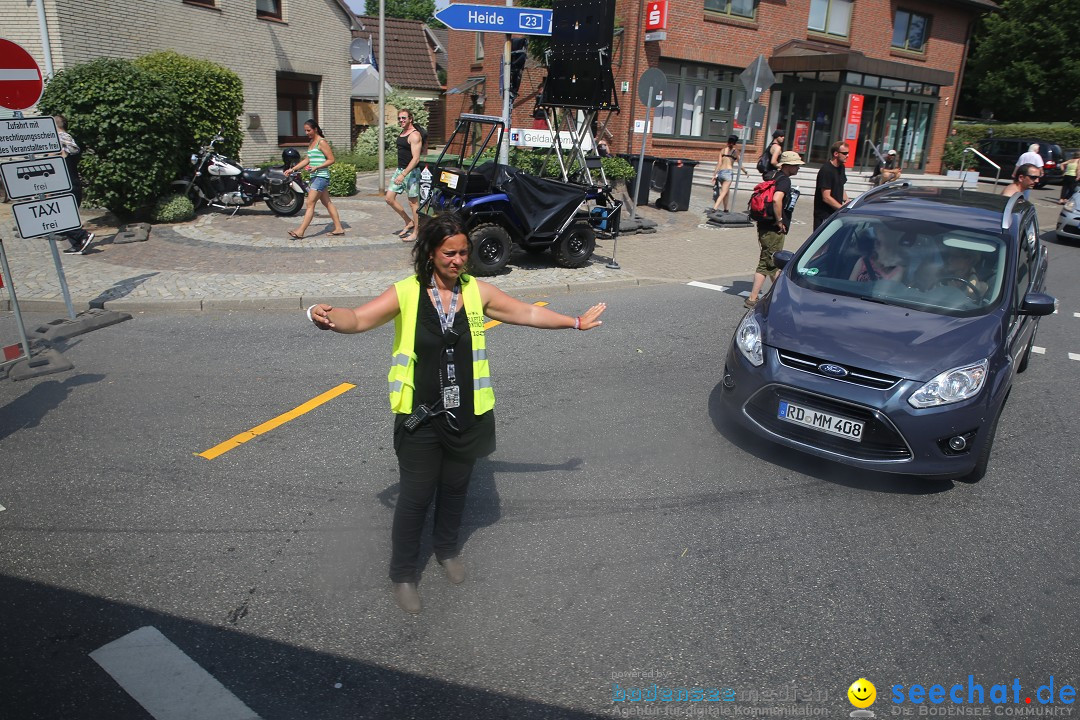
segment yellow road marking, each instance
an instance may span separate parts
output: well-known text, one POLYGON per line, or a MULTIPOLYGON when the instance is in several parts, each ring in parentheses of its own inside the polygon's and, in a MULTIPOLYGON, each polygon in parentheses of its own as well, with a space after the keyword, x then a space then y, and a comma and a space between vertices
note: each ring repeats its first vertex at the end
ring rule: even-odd
POLYGON ((336 387, 315 397, 292 410, 265 422, 243 433, 237 435, 197 455, 206 459, 211 460, 258 436, 276 428, 308 412, 355 387, 352 383, 342 383, 336 387))
MULTIPOLYGON (((498 325, 502 324, 501 321, 491 320, 483 326, 486 331, 498 325)), ((536 302, 532 304, 541 308, 542 307, 547 306, 549 303, 541 301, 536 302)))

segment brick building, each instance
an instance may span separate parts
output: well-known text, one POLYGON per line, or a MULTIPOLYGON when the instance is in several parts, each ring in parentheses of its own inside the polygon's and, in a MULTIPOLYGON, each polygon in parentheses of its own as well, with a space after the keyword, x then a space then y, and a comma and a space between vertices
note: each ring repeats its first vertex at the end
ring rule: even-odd
MULTIPOLYGON (((638 100, 637 81, 648 67, 659 67, 669 80, 662 104, 653 110, 653 131, 645 152, 662 157, 684 157, 713 163, 727 136, 744 132, 734 125, 734 108, 746 95, 738 74, 763 54, 777 79, 760 101, 767 109, 764 129, 751 133, 748 163, 755 160, 772 129, 784 129, 788 146, 800 150, 810 163, 821 164, 832 141, 854 135, 854 162, 870 164, 869 138, 884 151, 896 148, 909 171, 939 172, 944 144, 953 115, 973 23, 979 15, 998 8, 989 0, 667 0, 666 27, 657 39, 646 39, 643 14, 657 3, 634 0, 617 0, 612 66, 621 113, 609 121, 613 151, 639 150, 641 134, 632 132, 635 119, 643 123, 647 110, 638 100), (853 102, 862 119, 848 124, 853 102)), ((450 31, 448 87, 460 90, 461 100, 448 97, 448 123, 464 111, 501 114, 498 83, 503 34, 450 31)), ((529 126, 543 67, 527 68, 513 114, 514 127, 529 126)))
MULTIPOLYGON (((296 0, 158 0, 134 4, 117 0, 42 0, 53 72, 102 57, 134 58, 160 50, 171 50, 192 57, 213 61, 234 71, 244 85, 244 162, 255 163, 277 155, 280 145, 306 143, 302 127, 304 120, 315 117, 331 142, 340 147, 349 147, 351 120, 351 75, 349 47, 359 24, 343 0, 300 2, 296 0)), ((0 23, 5 38, 21 44, 33 55, 44 73, 48 71, 36 2, 0 2, 0 23)))

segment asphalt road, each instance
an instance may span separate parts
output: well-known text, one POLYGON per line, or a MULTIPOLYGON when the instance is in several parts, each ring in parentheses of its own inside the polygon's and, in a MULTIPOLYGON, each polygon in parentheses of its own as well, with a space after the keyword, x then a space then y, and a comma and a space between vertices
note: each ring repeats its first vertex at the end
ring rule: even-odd
MULTIPOLYGON (((852 710, 845 689, 861 676, 877 684, 879 717, 893 684, 1020 683, 1027 694, 1054 676, 1058 685, 1080 681, 1080 622, 1075 430, 1080 344, 1080 248, 1051 243, 1050 289, 1061 299, 1059 314, 1043 319, 1029 371, 1019 378, 1002 421, 989 475, 977 485, 868 474, 798 454, 746 436, 725 424, 718 401, 720 374, 730 335, 742 315, 743 282, 724 292, 677 284, 548 297, 553 308, 575 314, 599 299, 610 304, 602 329, 590 333, 548 332, 498 325, 487 334, 496 382, 499 448, 476 467, 464 528, 468 582, 452 587, 432 559, 421 584, 425 612, 407 617, 392 604, 386 570, 396 475, 385 381, 392 329, 349 337, 317 332, 298 313, 149 315, 72 339, 62 348, 76 370, 22 382, 0 381, 0 609, 6 624, 0 646, 2 716, 15 718, 194 717, 218 696, 204 686, 171 706, 191 714, 148 714, 89 654, 139 628, 153 627, 260 718, 579 718, 651 709, 781 708, 778 714, 842 717, 852 710), (731 689, 732 703, 614 702, 612 685, 731 689), (356 387, 210 460, 196 456, 343 383, 356 387)), ((143 687, 151 695, 169 683, 152 677, 143 687)))

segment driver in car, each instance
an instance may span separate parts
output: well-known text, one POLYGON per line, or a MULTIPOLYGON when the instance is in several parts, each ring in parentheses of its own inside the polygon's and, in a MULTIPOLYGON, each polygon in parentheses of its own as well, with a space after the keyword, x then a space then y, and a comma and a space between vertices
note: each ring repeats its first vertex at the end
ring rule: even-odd
POLYGON ((950 286, 965 290, 969 295, 981 297, 987 292, 989 285, 980 278, 976 270, 980 257, 980 253, 969 249, 945 245, 942 250, 942 261, 924 266, 920 271, 919 287, 928 290, 938 286, 950 286))

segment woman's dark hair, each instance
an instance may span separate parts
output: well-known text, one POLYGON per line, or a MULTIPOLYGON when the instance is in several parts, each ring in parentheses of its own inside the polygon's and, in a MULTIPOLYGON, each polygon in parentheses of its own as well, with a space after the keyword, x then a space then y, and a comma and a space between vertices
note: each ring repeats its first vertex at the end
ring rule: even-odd
POLYGON ((432 282, 433 266, 430 261, 431 256, 443 243, 449 237, 460 234, 465 235, 468 241, 468 247, 470 255, 472 251, 472 243, 469 239, 464 220, 458 213, 447 211, 432 217, 423 216, 416 242, 413 249, 414 268, 422 287, 427 287, 432 282))
POLYGON ((314 119, 307 119, 304 124, 311 127, 320 137, 325 137, 324 132, 318 124, 314 119))

